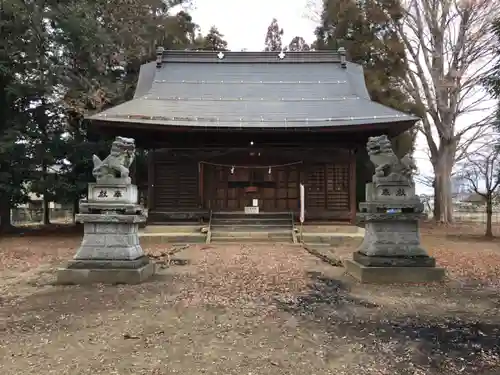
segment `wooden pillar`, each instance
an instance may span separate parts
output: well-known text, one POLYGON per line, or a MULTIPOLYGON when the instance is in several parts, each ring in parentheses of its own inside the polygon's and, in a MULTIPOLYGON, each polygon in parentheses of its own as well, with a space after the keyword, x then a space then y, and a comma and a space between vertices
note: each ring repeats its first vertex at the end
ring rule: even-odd
POLYGON ((155 154, 154 156, 155 151, 153 150, 149 150, 148 155, 148 203, 147 201, 148 210, 154 210, 155 204, 154 204, 155 172, 155 154))
POLYGON ((198 178, 199 198, 199 208, 205 208, 204 205, 204 163, 200 162, 198 164, 198 178))
POLYGON ((357 207, 356 204, 356 165, 356 151, 351 149, 350 153, 349 184, 349 188, 350 210, 350 220, 351 224, 355 224, 357 207))

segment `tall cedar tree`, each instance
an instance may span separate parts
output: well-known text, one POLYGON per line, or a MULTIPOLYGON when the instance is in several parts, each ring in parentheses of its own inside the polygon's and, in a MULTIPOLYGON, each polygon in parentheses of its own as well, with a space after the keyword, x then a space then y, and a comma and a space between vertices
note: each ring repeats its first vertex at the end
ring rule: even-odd
MULTIPOLYGON (((66 158, 71 164, 65 164, 64 184, 60 184, 62 196, 66 196, 66 201, 73 201, 76 213, 78 199, 85 194, 87 182, 92 181, 91 172, 92 165, 91 156, 94 152, 105 156, 109 146, 109 139, 90 142, 87 125, 83 118, 85 114, 100 111, 132 99, 141 65, 154 59, 157 45, 170 49, 193 49, 197 27, 188 13, 182 11, 175 15, 168 15, 169 7, 181 2, 174 0, 168 3, 161 0, 137 1, 133 0, 127 8, 119 7, 120 0, 106 1, 102 0, 100 7, 92 7, 75 5, 77 11, 70 14, 77 19, 87 12, 95 14, 89 17, 87 27, 94 30, 101 30, 90 37, 79 34, 79 29, 70 29, 72 23, 62 25, 63 35, 68 34, 68 28, 72 35, 69 46, 65 51, 69 71, 64 100, 67 109, 69 137, 66 158)), ((141 162, 146 153, 138 149, 137 164, 141 162)))
POLYGON ((276 18, 274 18, 268 28, 265 39, 265 51, 282 51, 283 48, 282 43, 282 38, 284 31, 280 27, 276 18))
POLYGON ((127 6, 123 6, 124 0, 72 1, 61 2, 36 0, 27 4, 17 0, 3 1, 0 29, 2 37, 0 44, 0 233, 10 229, 10 207, 26 199, 26 188, 30 181, 32 189, 45 195, 76 202, 85 191, 87 182, 91 181, 91 154, 106 151, 105 142, 89 142, 86 125, 82 120, 84 114, 102 110, 131 98, 141 63, 153 60, 156 47, 160 45, 170 48, 190 48, 193 44, 196 27, 189 14, 182 12, 174 16, 167 14, 170 8, 183 0, 164 1, 160 0, 126 0, 127 6), (62 174, 49 179, 48 167, 53 163, 62 165, 62 174))
POLYGON ((197 41, 198 49, 208 51, 227 51, 228 43, 224 39, 224 35, 220 33, 220 31, 214 26, 212 26, 206 36, 200 36, 197 41))
MULTIPOLYGON (((392 25, 392 17, 398 17, 397 12, 399 8, 399 0, 367 0, 363 1, 349 0, 325 0, 321 20, 321 24, 316 30, 317 39, 314 45, 315 49, 337 49, 342 46, 346 49, 350 61, 360 64, 364 67, 366 85, 372 100, 404 112, 412 112, 418 114, 412 102, 402 89, 402 82, 406 73, 404 58, 405 51, 402 43, 392 25)), ((415 132, 411 131, 400 136, 393 140, 397 154, 401 156, 413 149, 413 141, 415 137, 415 132)))
POLYGON ((0 70, 0 234, 11 229, 10 216, 10 207, 26 200, 26 183, 33 168, 32 161, 27 149, 27 142, 21 142, 25 126, 29 119, 27 111, 30 107, 31 98, 36 96, 36 92, 31 84, 29 74, 33 71, 36 52, 35 43, 35 34, 30 26, 30 14, 26 6, 19 1, 2 1, 0 21, 0 70))

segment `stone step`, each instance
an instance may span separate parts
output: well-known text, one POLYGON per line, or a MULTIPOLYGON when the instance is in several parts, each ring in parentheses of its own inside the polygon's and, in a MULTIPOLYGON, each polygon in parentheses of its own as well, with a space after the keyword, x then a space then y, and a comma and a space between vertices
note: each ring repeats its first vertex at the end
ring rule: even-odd
POLYGON ((364 235, 365 234, 359 233, 342 233, 322 233, 304 234, 301 236, 297 233, 297 237, 299 241, 309 244, 322 244, 322 243, 326 244, 337 243, 343 239, 356 238, 361 241, 364 235))
POLYGON ((140 243, 143 244, 172 243, 186 244, 187 243, 206 243, 206 234, 200 233, 140 233, 139 235, 140 243))
POLYGON ((222 224, 225 223, 233 224, 231 223, 246 224, 261 224, 265 225, 270 224, 286 224, 291 225, 292 223, 291 218, 212 218, 211 223, 213 224, 218 223, 222 224))
POLYGON ((218 224, 213 225, 211 227, 212 232, 221 231, 227 232, 228 231, 244 232, 247 231, 259 231, 257 232, 268 231, 274 232, 277 231, 292 231, 292 225, 262 225, 256 224, 240 225, 218 224))
MULTIPOLYGON (((201 230, 204 226, 199 224, 195 225, 191 224, 189 225, 147 225, 144 229, 144 233, 201 233, 201 230)), ((206 227, 208 227, 207 223, 206 227)))
POLYGON ((291 221, 292 217, 290 213, 279 213, 269 212, 271 213, 262 212, 258 214, 246 214, 242 212, 231 212, 223 213, 217 212, 219 213, 212 213, 212 219, 248 219, 258 220, 271 219, 282 219, 291 221))
POLYGON ((292 231, 282 230, 280 231, 271 232, 267 231, 229 231, 225 232, 217 231, 212 231, 211 233, 212 239, 218 237, 230 237, 234 238, 245 237, 266 238, 277 237, 292 237, 292 231))
POLYGON ((237 238, 231 237, 218 237, 212 238, 211 243, 229 243, 233 244, 246 243, 280 243, 293 244, 293 240, 291 236, 290 237, 268 238, 261 237, 257 238, 253 236, 242 236, 237 238))
MULTIPOLYGON (((302 229, 304 233, 310 234, 321 233, 360 233, 364 231, 364 229, 353 225, 304 225, 302 229)), ((298 226, 296 223, 295 227, 300 229, 300 223, 298 226)))

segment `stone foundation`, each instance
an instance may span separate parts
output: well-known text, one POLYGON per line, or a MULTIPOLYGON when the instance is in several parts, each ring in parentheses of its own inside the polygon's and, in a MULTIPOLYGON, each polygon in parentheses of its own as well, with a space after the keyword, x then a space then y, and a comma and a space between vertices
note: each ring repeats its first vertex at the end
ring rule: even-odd
MULTIPOLYGON (((57 272, 57 284, 62 285, 84 285, 101 283, 104 284, 139 284, 152 276, 155 272, 155 263, 149 263, 138 268, 109 268, 101 266, 101 268, 60 268, 57 272)), ((109 266, 113 267, 113 262, 109 262, 109 266)))
POLYGON ((406 283, 425 283, 442 281, 445 275, 445 271, 443 268, 433 267, 414 267, 410 266, 402 267, 393 266, 383 267, 365 266, 353 260, 346 260, 344 264, 347 273, 353 277, 358 281, 362 283, 381 284, 406 283))
POLYGON ((359 281, 363 283, 376 283, 380 284, 401 283, 419 283, 441 281, 445 275, 444 269, 436 267, 436 262, 420 244, 420 237, 419 222, 425 215, 423 211, 423 205, 415 194, 413 185, 400 176, 393 174, 386 177, 374 176, 374 182, 366 185, 366 202, 360 203, 360 211, 357 215, 358 222, 364 224, 365 228, 364 238, 362 243, 353 255, 353 259, 345 262, 346 271, 359 281))
POLYGON ((72 260, 68 262, 65 268, 60 268, 57 272, 57 284, 93 284, 97 283, 114 284, 135 284, 140 283, 155 274, 155 266, 145 254, 140 244, 138 235, 139 225, 147 220, 143 214, 133 214, 142 211, 142 207, 138 205, 129 205, 131 214, 127 214, 117 208, 115 203, 97 202, 87 202, 83 204, 85 213, 77 215, 76 219, 84 224, 84 234, 81 245, 72 260))
POLYGON ((436 263, 434 258, 427 256, 401 256, 397 257, 377 256, 370 256, 363 254, 359 252, 355 252, 353 255, 353 261, 354 261, 364 266, 371 267, 435 267, 436 263))

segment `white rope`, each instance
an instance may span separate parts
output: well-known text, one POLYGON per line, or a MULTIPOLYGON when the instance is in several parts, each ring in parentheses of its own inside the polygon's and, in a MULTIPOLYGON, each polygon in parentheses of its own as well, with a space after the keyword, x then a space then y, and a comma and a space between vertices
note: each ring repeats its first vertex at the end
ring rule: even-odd
POLYGON ((198 162, 201 164, 211 165, 214 166, 238 169, 268 169, 277 168, 295 165, 304 163, 302 162, 304 161, 300 161, 283 164, 278 165, 256 166, 247 166, 249 165, 241 166, 229 164, 221 164, 202 161, 198 162))

